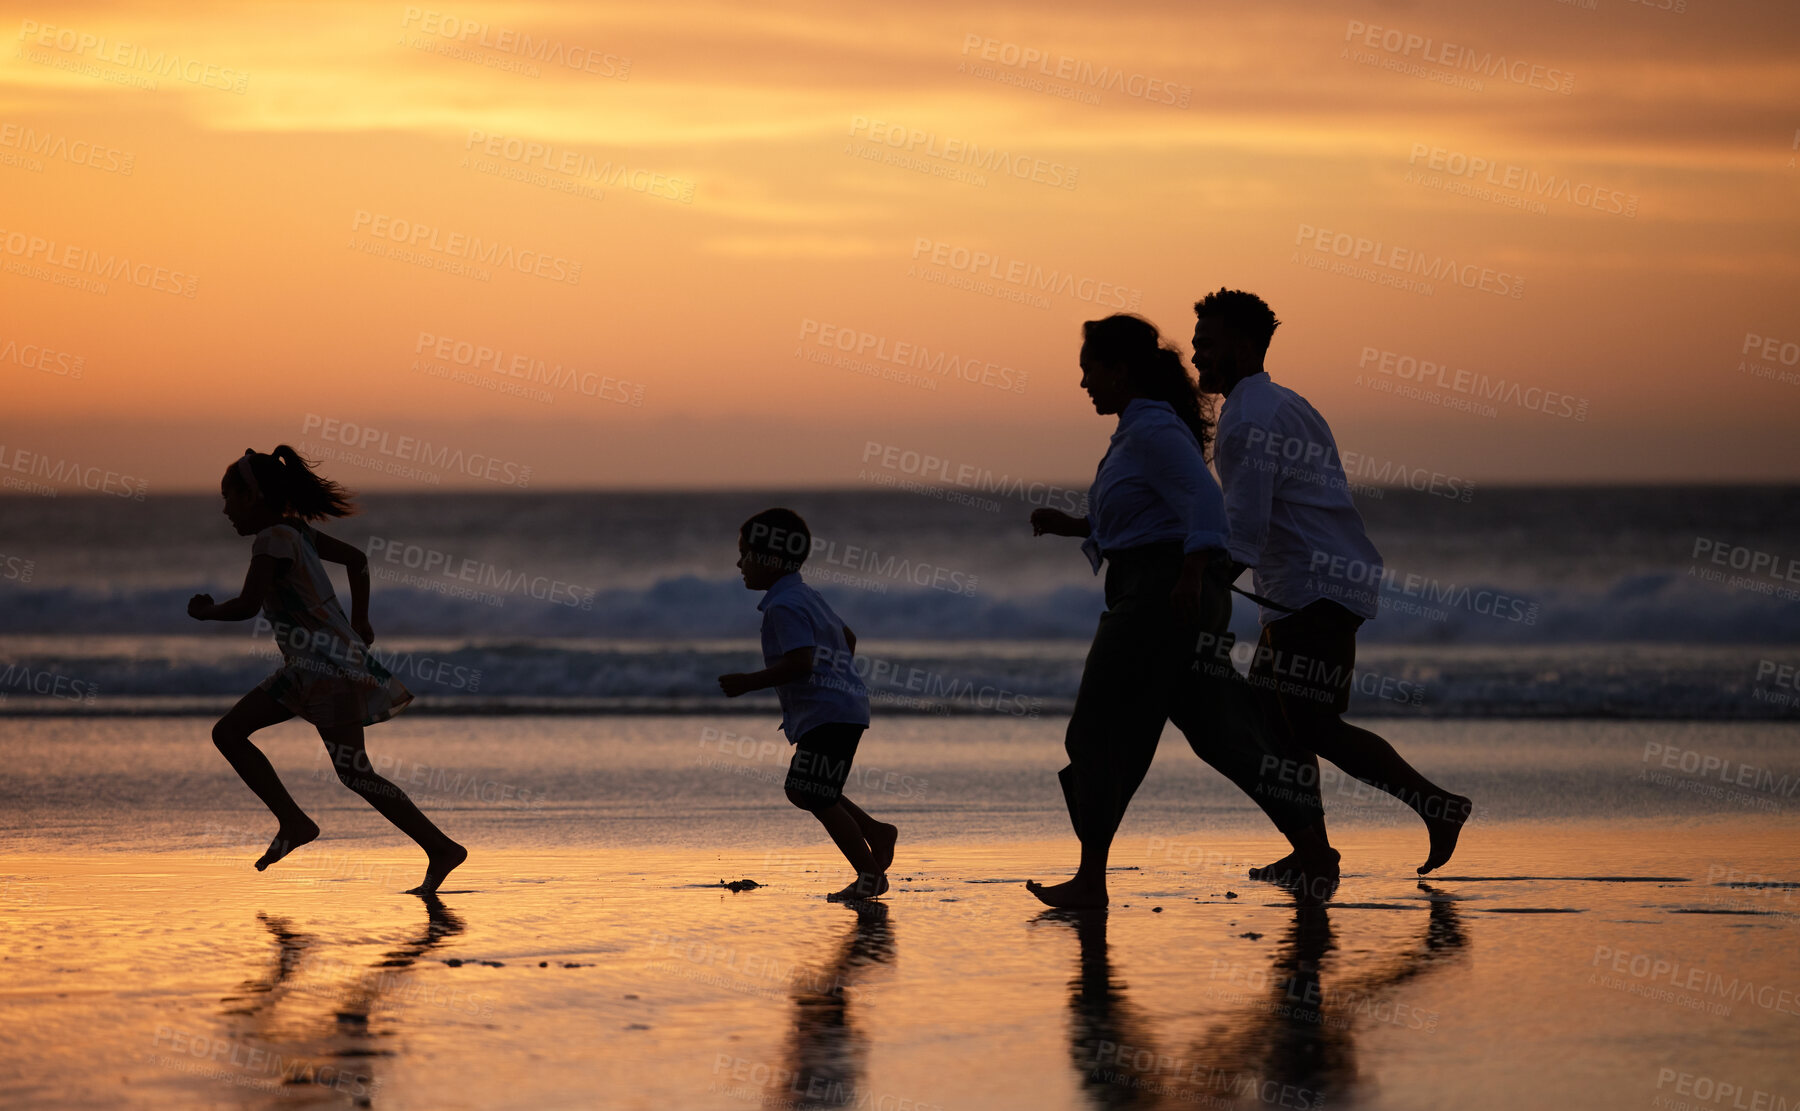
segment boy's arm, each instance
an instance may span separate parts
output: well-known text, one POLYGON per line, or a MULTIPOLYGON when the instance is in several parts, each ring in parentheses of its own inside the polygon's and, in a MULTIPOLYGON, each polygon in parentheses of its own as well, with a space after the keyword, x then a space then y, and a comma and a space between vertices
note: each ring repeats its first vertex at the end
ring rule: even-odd
POLYGON ((1044 507, 1033 511, 1029 518, 1035 535, 1047 534, 1083 538, 1090 536, 1092 531, 1092 522, 1090 516, 1076 517, 1057 509, 1044 507))
POLYGON ((787 651, 773 666, 751 673, 733 673, 720 676, 719 681, 722 690, 730 698, 754 691, 805 680, 812 674, 816 649, 811 645, 787 651))
POLYGON ((237 597, 216 604, 209 594, 197 594, 190 599, 187 607, 189 616, 199 620, 239 621, 251 618, 259 612, 274 582, 279 561, 276 557, 264 554, 252 557, 244 583, 237 597))
POLYGON ((370 583, 367 555, 358 548, 329 536, 315 529, 313 533, 315 550, 321 559, 342 565, 347 569, 351 596, 351 625, 367 643, 372 642, 373 634, 368 622, 368 606, 370 591, 370 583))

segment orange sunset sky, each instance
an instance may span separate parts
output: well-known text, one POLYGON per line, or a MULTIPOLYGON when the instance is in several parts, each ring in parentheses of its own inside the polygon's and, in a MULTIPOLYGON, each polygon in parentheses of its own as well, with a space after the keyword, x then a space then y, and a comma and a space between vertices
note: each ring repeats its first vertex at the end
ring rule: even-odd
POLYGON ((1088 476, 1110 430, 1076 387, 1079 322, 1131 303, 1186 349, 1195 297, 1225 284, 1262 292, 1283 319, 1269 366, 1328 415, 1344 450, 1486 482, 1800 480, 1800 8, 1787 0, 1043 4, 478 3, 98 4, 62 1, 12 7, 0 60, 0 437, 9 467, 24 453, 143 478, 154 492, 211 488, 234 455, 284 441, 363 451, 326 469, 353 488, 514 488, 527 467, 530 487, 853 486, 873 442, 1020 476, 1088 476))

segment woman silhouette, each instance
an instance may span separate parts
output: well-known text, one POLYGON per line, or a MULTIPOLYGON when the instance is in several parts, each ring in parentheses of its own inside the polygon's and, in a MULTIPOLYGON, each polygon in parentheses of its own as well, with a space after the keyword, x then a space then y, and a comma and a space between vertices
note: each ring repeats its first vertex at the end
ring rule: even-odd
POLYGON ((1084 519, 1043 507, 1030 515, 1034 533, 1079 537, 1096 574, 1106 564, 1105 606, 1084 670, 1064 744, 1071 762, 1059 774, 1082 853, 1075 878, 1049 888, 1030 881, 1027 889, 1053 907, 1094 907, 1107 905, 1105 872, 1110 846, 1130 799, 1148 771, 1166 721, 1174 720, 1198 755, 1244 789, 1290 839, 1308 837, 1321 813, 1272 781, 1266 783, 1261 716, 1229 664, 1228 528, 1223 497, 1204 460, 1213 424, 1178 351, 1164 345, 1155 326, 1138 316, 1121 314, 1084 324, 1080 382, 1099 415, 1118 415, 1117 429, 1098 468, 1084 519))

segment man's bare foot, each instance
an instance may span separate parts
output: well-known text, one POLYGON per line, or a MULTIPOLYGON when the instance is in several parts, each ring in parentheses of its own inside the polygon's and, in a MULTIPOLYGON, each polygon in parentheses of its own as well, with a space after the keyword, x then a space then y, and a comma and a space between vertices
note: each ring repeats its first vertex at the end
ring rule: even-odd
POLYGON ((263 855, 255 863, 255 868, 259 871, 265 870, 298 848, 316 839, 320 833, 319 827, 309 819, 303 819, 304 824, 284 825, 280 828, 263 855))
POLYGON ((867 839, 877 868, 884 873, 890 868, 894 857, 898 831, 896 826, 879 822, 876 836, 867 839))
POLYGON ((1063 883, 1047 887, 1033 880, 1027 881, 1026 886, 1031 893, 1048 906, 1061 909, 1089 909, 1107 907, 1109 898, 1104 879, 1093 881, 1079 874, 1070 880, 1063 883))
POLYGON ((1311 875, 1300 872, 1292 872, 1276 885, 1294 896, 1296 908, 1312 908, 1328 905, 1337 891, 1341 881, 1337 873, 1311 875))
POLYGON ((404 893, 420 895, 428 895, 436 892, 449 873, 465 861, 468 855, 468 849, 452 841, 447 841, 446 845, 439 850, 428 855, 428 867, 425 879, 420 885, 404 893))
POLYGON ((889 890, 889 886, 885 873, 859 873, 858 879, 844 888, 827 896, 828 901, 845 902, 876 898, 889 890))
POLYGON ((1248 878, 1286 885, 1320 877, 1338 878, 1340 870, 1340 853, 1327 847, 1318 850, 1306 851, 1297 850, 1268 865, 1250 869, 1248 878))
POLYGON ((1430 843, 1430 849, 1427 861, 1417 869, 1418 874, 1424 875, 1447 863, 1456 848, 1461 831, 1472 811, 1472 801, 1465 796, 1451 795, 1447 797, 1443 815, 1425 817, 1430 843))

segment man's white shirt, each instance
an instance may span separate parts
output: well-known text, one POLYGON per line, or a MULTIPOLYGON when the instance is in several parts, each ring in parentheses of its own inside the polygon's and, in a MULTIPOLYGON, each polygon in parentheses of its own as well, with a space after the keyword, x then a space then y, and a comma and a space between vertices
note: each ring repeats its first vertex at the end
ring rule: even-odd
MULTIPOLYGON (((1266 371, 1240 379, 1228 396, 1219 416, 1215 453, 1230 525, 1229 555, 1236 561, 1253 567, 1255 592, 1295 611, 1325 598, 1368 620, 1378 615, 1382 562, 1354 505, 1332 432, 1323 417, 1300 395, 1272 381, 1266 371)), ((1287 615, 1262 606, 1264 624, 1287 615)))

